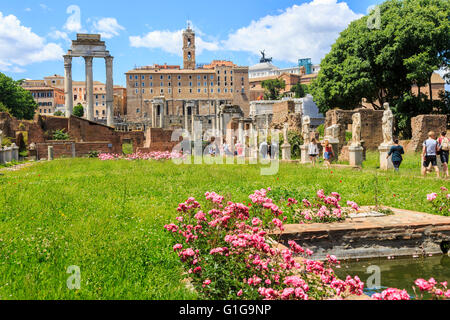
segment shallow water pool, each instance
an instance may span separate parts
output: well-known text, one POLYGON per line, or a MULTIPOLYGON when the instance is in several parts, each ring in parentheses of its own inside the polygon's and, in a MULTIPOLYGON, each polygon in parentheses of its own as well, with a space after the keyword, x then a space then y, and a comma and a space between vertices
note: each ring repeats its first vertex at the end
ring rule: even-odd
POLYGON ((412 288, 416 279, 421 278, 428 280, 432 277, 439 282, 450 281, 450 256, 446 255, 437 255, 432 257, 406 258, 397 258, 391 259, 383 258, 355 261, 341 261, 340 268, 336 268, 335 271, 339 278, 344 279, 348 275, 353 276, 357 275, 365 284, 365 293, 371 295, 376 292, 380 292, 388 288, 406 289, 411 296, 415 296, 412 288))

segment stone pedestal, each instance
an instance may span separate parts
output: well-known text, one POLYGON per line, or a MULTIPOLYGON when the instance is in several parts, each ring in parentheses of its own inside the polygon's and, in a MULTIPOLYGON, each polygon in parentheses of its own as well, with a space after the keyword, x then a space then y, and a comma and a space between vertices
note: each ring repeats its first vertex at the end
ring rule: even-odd
POLYGON ((289 143, 285 143, 281 146, 282 152, 282 160, 291 160, 291 145, 289 143))
POLYGON ((304 164, 311 163, 311 160, 309 158, 308 151, 308 147, 307 145, 303 145, 299 148, 301 148, 301 163, 304 164))
POLYGON ((11 146, 12 152, 11 150, 12 154, 12 160, 15 161, 19 161, 19 148, 14 142, 11 146))
POLYGON ((390 156, 387 160, 387 156, 392 146, 393 145, 387 145, 381 144, 378 149, 380 153, 380 169, 383 170, 389 170, 394 168, 391 158, 390 156))
POLYGON ((358 167, 362 165, 363 159, 363 147, 361 146, 350 146, 349 149, 349 161, 351 166, 358 167))
POLYGON ((4 150, 4 162, 7 163, 11 162, 12 160, 12 148, 10 147, 5 147, 4 150))
POLYGON ((0 143, 0 164, 1 164, 5 163, 4 158, 4 151, 0 143))
POLYGON ((49 146, 48 149, 48 161, 52 161, 54 158, 54 151, 53 146, 49 146))

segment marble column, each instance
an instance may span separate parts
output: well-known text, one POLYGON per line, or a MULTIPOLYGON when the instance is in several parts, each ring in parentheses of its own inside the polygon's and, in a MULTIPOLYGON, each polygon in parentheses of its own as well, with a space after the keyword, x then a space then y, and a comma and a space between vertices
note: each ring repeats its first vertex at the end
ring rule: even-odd
POLYGON ((165 109, 164 105, 159 105, 160 115, 160 128, 163 128, 164 126, 164 115, 165 109))
POLYGON ((72 57, 68 55, 65 55, 64 58, 65 77, 64 81, 65 93, 65 113, 66 117, 70 117, 72 115, 73 109, 73 96, 72 75, 72 57))
POLYGON ((194 135, 194 130, 195 114, 195 106, 191 106, 191 136, 192 138, 196 137, 194 135))
POLYGON ((86 118, 91 121, 95 120, 94 119, 94 105, 93 84, 93 57, 91 56, 87 56, 83 58, 85 59, 86 74, 86 90, 87 110, 87 114, 86 118))
POLYGON ((114 97, 113 74, 113 59, 115 59, 111 56, 107 56, 106 58, 105 56, 106 72, 106 101, 107 125, 112 127, 113 125, 114 127, 114 97))
POLYGON ((189 130, 188 119, 188 108, 186 103, 184 103, 184 114, 185 126, 185 130, 187 131, 189 130))

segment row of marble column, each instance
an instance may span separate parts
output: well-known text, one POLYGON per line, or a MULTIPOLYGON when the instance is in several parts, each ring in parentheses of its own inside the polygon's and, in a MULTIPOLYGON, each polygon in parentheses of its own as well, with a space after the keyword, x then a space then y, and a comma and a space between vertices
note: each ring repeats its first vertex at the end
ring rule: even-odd
MULTIPOLYGON (((113 79, 113 56, 106 56, 105 58, 106 72, 106 103, 107 125, 112 127, 114 124, 113 95, 114 94, 113 79)), ((86 84, 86 95, 87 109, 86 118, 92 122, 94 119, 94 102, 93 69, 93 56, 84 56, 85 62, 86 84)), ((64 55, 65 79, 65 97, 66 117, 71 117, 73 110, 73 100, 74 96, 72 82, 72 56, 68 55, 64 55)))

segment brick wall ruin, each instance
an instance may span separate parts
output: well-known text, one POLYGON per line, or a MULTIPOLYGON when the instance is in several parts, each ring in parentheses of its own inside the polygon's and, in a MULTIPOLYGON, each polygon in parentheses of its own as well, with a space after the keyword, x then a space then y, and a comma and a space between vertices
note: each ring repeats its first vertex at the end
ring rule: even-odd
POLYGON ((302 114, 295 114, 295 102, 290 100, 284 101, 277 103, 273 104, 273 115, 271 119, 271 123, 270 128, 273 129, 283 130, 286 123, 289 125, 289 129, 287 130, 301 132, 302 114))
POLYGON ((447 131, 447 115, 420 115, 411 119, 412 134, 412 138, 407 148, 407 151, 412 152, 417 152, 422 150, 422 146, 424 141, 428 138, 428 133, 433 130, 436 134, 436 139, 440 134, 442 132, 447 131))

